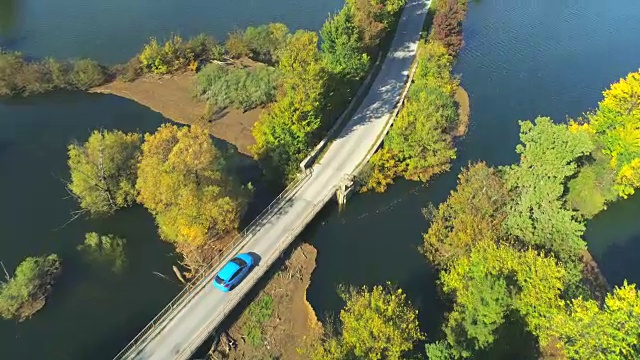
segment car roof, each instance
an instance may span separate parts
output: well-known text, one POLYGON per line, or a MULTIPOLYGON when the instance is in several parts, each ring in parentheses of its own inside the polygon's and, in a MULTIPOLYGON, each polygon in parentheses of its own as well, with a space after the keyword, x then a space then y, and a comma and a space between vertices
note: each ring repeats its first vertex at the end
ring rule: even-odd
POLYGON ((230 261, 219 271, 218 276, 225 281, 226 281, 239 269, 239 265, 231 261, 230 261))

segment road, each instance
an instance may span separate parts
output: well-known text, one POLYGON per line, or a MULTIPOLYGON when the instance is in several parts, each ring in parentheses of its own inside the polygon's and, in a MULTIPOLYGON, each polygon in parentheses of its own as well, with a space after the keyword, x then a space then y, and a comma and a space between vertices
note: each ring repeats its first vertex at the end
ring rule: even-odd
POLYGON ((352 118, 321 159, 312 169, 312 173, 296 190, 291 197, 283 199, 274 215, 264 221, 261 228, 246 241, 241 251, 257 253, 261 259, 259 264, 237 288, 228 293, 222 293, 211 286, 211 280, 217 269, 198 286, 185 305, 172 312, 166 321, 152 331, 131 351, 123 358, 145 360, 188 359, 198 347, 210 334, 258 279, 266 272, 269 266, 301 231, 329 199, 333 197, 337 186, 345 174, 351 174, 370 153, 373 145, 382 133, 400 97, 414 58, 420 34, 427 10, 427 3, 423 0, 408 0, 402 14, 389 52, 369 92, 352 118))

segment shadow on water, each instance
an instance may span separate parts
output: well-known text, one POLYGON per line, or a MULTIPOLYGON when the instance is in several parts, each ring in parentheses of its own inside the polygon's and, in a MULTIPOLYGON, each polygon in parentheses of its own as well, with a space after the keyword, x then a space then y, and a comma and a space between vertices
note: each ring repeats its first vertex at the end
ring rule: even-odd
POLYGON ((3 41, 5 37, 8 39, 12 33, 18 21, 20 6, 19 0, 0 0, 0 46, 3 46, 5 41, 3 41))

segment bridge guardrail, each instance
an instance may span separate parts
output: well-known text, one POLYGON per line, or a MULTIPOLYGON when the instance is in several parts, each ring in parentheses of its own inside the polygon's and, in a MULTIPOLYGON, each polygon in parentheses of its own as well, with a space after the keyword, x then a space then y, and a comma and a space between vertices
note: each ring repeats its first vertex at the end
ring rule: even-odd
MULTIPOLYGON (((281 241, 276 250, 269 259, 263 259, 262 263, 271 265, 254 269, 249 276, 242 284, 243 287, 253 288, 256 284, 268 270, 273 263, 285 250, 293 241, 296 237, 309 223, 325 205, 338 189, 334 186, 327 195, 315 204, 311 210, 293 230, 288 231, 284 241, 281 241)), ((179 353, 175 355, 177 359, 183 359, 191 356, 212 333, 215 328, 222 320, 226 318, 235 307, 249 291, 248 290, 241 293, 237 292, 231 293, 234 297, 233 301, 229 301, 223 308, 219 315, 212 319, 193 339, 190 346, 186 347, 179 353)))
POLYGON ((115 356, 114 360, 123 360, 128 353, 140 344, 141 340, 165 320, 165 316, 169 315, 172 311, 182 305, 183 301, 194 292, 191 290, 197 289, 200 282, 210 274, 212 270, 219 266, 222 261, 236 250, 239 245, 253 234, 259 223, 268 217, 274 209, 278 207, 280 201, 290 195, 311 176, 312 172, 310 169, 302 174, 284 190, 247 226, 201 271, 188 283, 186 287, 163 308, 151 321, 148 325, 144 328, 128 343, 126 347, 115 356))

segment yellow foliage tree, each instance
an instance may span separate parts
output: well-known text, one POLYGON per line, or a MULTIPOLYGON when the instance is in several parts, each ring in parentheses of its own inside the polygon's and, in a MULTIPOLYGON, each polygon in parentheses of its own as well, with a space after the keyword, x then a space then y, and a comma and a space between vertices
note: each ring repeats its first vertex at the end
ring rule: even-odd
POLYGON ((416 342, 424 340, 425 335, 420 332, 417 316, 418 312, 410 303, 401 289, 392 289, 387 283, 387 287, 375 286, 371 290, 366 287, 357 290, 352 288, 347 291, 340 289, 340 294, 347 305, 340 311, 341 329, 340 336, 329 336, 320 344, 311 344, 311 350, 306 351, 312 360, 328 360, 361 359, 374 360, 387 359, 392 360, 403 359, 402 355, 413 348, 416 342))
POLYGON ((568 359, 583 360, 581 359, 609 360, 637 359, 640 355, 640 296, 634 285, 629 285, 625 282, 622 287, 614 289, 613 293, 607 295, 604 305, 600 307, 596 301, 591 300, 575 299, 569 305, 568 312, 562 312, 556 313, 548 324, 549 334, 560 340, 560 347, 568 359))
POLYGON ((598 111, 589 116, 590 126, 603 144, 603 152, 609 156, 611 166, 618 172, 614 187, 617 191, 619 196, 625 198, 633 194, 640 185, 640 166, 637 165, 637 161, 640 157, 640 71, 628 74, 625 78, 614 84, 610 88, 603 92, 604 98, 599 105, 598 111))
POLYGON ((142 157, 140 162, 136 187, 139 192, 138 199, 155 217, 158 224, 161 237, 166 240, 193 245, 199 245, 210 239, 221 235, 237 227, 240 210, 240 201, 231 197, 231 184, 224 174, 224 160, 206 131, 197 127, 180 127, 164 124, 153 134, 146 134, 142 149, 142 157))

